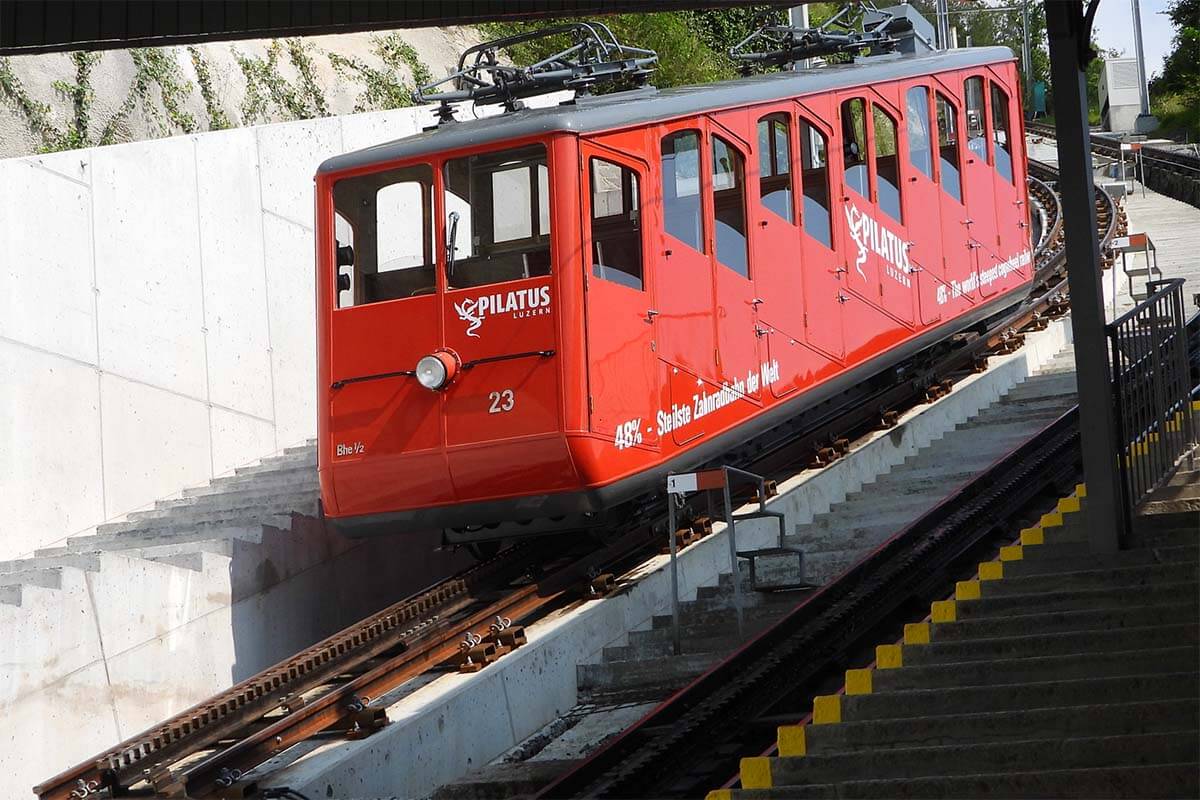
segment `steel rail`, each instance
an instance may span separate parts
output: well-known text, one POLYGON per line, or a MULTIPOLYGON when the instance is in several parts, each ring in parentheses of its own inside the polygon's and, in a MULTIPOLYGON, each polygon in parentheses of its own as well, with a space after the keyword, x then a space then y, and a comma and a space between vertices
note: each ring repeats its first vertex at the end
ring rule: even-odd
MULTIPOLYGON (((588 569, 620 563, 645 554, 648 536, 629 529, 604 549, 589 553, 535 585, 504 592, 493 604, 481 603, 478 594, 493 591, 531 564, 570 549, 542 542, 526 542, 367 618, 201 703, 38 785, 33 791, 44 800, 80 798, 105 790, 120 794, 141 781, 159 790, 182 790, 199 797, 225 791, 244 772, 318 732, 359 726, 359 732, 384 723, 369 702, 454 655, 467 632, 486 627, 496 616, 523 619, 564 600, 565 585, 582 580, 588 569), (356 675, 305 705, 303 696, 330 685, 335 676, 356 675)), ((856 399, 854 409, 839 408, 819 425, 810 424, 803 436, 785 429, 772 444, 756 444, 740 460, 760 468, 774 457, 775 470, 796 462, 794 450, 809 453, 815 444, 879 421, 881 409, 901 407, 930 398, 930 387, 938 387, 979 360, 984 352, 1019 341, 1019 330, 1065 308, 1060 295, 1063 253, 1056 234, 1043 239, 1043 263, 1037 268, 1033 297, 990 327, 990 332, 936 362, 914 378, 856 399)), ((1051 233, 1059 230, 1061 214, 1053 191, 1034 177, 1030 189, 1051 218, 1051 233)), ((1111 234, 1116 217, 1109 199, 1106 236, 1111 234)), ((1052 176, 1053 170, 1031 163, 1033 169, 1052 176)))

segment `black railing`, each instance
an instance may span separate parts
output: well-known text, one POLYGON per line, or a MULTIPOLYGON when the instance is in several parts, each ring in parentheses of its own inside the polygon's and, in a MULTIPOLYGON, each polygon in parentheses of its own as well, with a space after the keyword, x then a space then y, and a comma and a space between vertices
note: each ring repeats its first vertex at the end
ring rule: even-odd
POLYGON ((1183 454, 1191 451, 1196 442, 1191 399, 1192 389, 1184 308, 1182 278, 1149 282, 1150 296, 1106 326, 1110 347, 1116 420, 1118 427, 1118 458, 1121 470, 1125 513, 1130 517, 1152 492, 1172 476, 1183 454))

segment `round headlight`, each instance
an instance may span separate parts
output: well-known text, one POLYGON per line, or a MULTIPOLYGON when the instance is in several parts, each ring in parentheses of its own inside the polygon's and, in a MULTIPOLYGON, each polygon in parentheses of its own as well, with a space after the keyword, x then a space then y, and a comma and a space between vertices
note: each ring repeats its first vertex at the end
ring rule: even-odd
POLYGON ((416 376, 420 384, 429 390, 437 390, 443 388, 447 382, 448 372, 442 360, 432 354, 419 359, 416 369, 416 376))
POLYGON ((418 361, 415 372, 419 383, 426 388, 435 391, 443 389, 449 384, 454 377, 457 370, 458 360, 451 352, 440 350, 423 357, 418 361))

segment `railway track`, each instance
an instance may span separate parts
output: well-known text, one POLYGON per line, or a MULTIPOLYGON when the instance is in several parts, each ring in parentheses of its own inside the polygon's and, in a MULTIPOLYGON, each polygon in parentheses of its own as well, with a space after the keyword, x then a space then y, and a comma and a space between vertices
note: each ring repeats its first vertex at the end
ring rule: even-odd
MULTIPOLYGON (((633 513, 625 526, 602 547, 586 536, 527 541, 357 623, 294 656, 40 784, 33 791, 45 800, 123 795, 132 792, 181 797, 250 797, 258 788, 242 778, 252 768, 317 735, 363 738, 387 723, 381 698, 421 673, 459 661, 468 670, 478 669, 524 640, 520 623, 605 592, 610 574, 621 572, 658 550, 661 538, 660 502, 648 497, 633 513)), ((794 421, 755 440, 723 461, 776 475, 799 466, 826 464, 846 451, 850 438, 895 421, 896 412, 947 393, 955 379, 985 368, 987 355, 1019 348, 1025 331, 1039 328, 1067 310, 1060 206, 1045 179, 1053 179, 1053 169, 1032 164, 1031 192, 1038 204, 1039 234, 1035 288, 1027 300, 992 320, 985 331, 958 337, 952 348, 941 350, 806 412, 794 421)), ((1105 239, 1121 231, 1122 220, 1110 197, 1097 189, 1097 215, 1105 239)), ((696 528, 711 530, 702 517, 696 528)))
MULTIPOLYGON (((1183 151, 1175 151, 1151 145, 1144 145, 1141 150, 1146 185, 1153 190, 1200 208, 1200 156, 1183 151)), ((1105 137, 1091 137, 1090 144, 1092 152, 1114 159, 1121 159, 1121 142, 1105 137)), ((1032 122, 1025 125, 1029 133, 1056 139, 1055 127, 1042 123, 1032 122)))

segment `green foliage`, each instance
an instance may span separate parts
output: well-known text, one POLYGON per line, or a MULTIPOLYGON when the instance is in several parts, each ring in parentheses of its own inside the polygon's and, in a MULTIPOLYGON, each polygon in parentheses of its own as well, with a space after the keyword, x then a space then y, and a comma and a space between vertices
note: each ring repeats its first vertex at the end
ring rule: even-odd
MULTIPOLYGON (((649 13, 607 16, 602 19, 622 43, 655 50, 659 56, 658 67, 651 81, 655 86, 666 87, 715 81, 735 76, 735 72, 726 54, 714 51, 694 24, 694 13, 649 13)), ((569 46, 571 40, 564 35, 520 44, 507 49, 507 55, 516 64, 531 64, 569 46)), ((484 34, 490 38, 499 38, 546 27, 545 23, 531 22, 500 22, 481 25, 484 34)))
POLYGON ((373 39, 373 52, 383 61, 384 69, 378 69, 356 58, 329 53, 328 58, 338 76, 358 81, 364 85, 364 90, 357 99, 353 110, 357 112, 405 107, 414 103, 414 87, 429 83, 432 79, 431 72, 419 59, 416 51, 395 33, 373 39), (403 76, 404 69, 412 76, 412 85, 403 76))
POLYGON ((299 87, 290 83, 278 72, 279 62, 285 45, 280 40, 274 40, 268 47, 266 60, 234 51, 234 56, 246 80, 246 93, 242 107, 244 122, 249 123, 270 121, 272 111, 288 121, 328 115, 328 109, 322 92, 316 82, 306 47, 297 40, 287 41, 288 58, 300 76, 299 87))
POLYGON ((209 130, 221 130, 233 127, 222 106, 213 84, 213 78, 208 63, 197 46, 188 46, 187 50, 191 58, 202 98, 205 104, 209 123, 209 130))
POLYGON ((1190 141, 1200 140, 1200 0, 1176 0, 1167 9, 1175 29, 1172 50, 1165 59, 1162 73, 1151 82, 1152 110, 1159 120, 1164 133, 1190 141))
POLYGON ((27 93, 19 80, 12 71, 10 59, 0 56, 0 97, 24 118, 26 126, 41 142, 41 148, 51 148, 63 136, 51 121, 51 108, 46 104, 32 99, 27 93))
POLYGON ((100 55, 94 52, 78 51, 69 55, 75 67, 75 82, 71 83, 61 80, 53 81, 52 86, 60 96, 71 101, 73 112, 73 123, 62 133, 58 142, 54 143, 54 149, 70 149, 85 146, 89 143, 90 111, 94 95, 90 80, 92 67, 99 61, 100 55))

